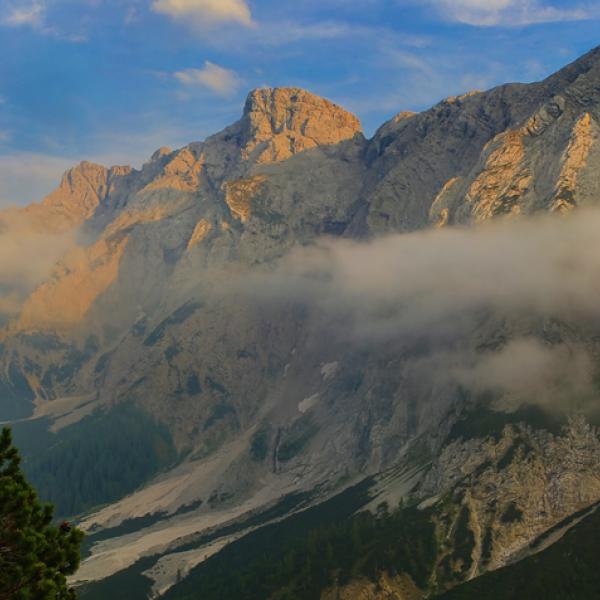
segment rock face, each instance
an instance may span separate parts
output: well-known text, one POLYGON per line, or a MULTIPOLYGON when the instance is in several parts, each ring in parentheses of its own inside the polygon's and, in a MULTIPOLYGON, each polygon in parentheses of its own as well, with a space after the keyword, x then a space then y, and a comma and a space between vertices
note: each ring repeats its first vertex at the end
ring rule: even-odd
MULTIPOLYGON (((488 570, 504 566, 527 552, 531 544, 547 531, 570 516, 595 505, 600 497, 600 436, 596 429, 588 425, 582 417, 572 419, 561 432, 555 434, 542 430, 537 430, 522 424, 506 426, 498 437, 460 439, 452 442, 444 448, 421 484, 419 493, 427 497, 441 497, 450 492, 468 517, 468 529, 473 534, 467 554, 468 564, 452 564, 453 569, 460 582, 459 572, 469 579, 488 570)), ((440 514, 445 510, 440 503, 440 514)))
POLYGON ((359 120, 353 115, 332 103, 298 88, 270 89, 257 89, 249 95, 244 110, 244 116, 242 120, 242 157, 257 164, 283 161, 300 152, 325 145, 334 145, 360 135, 362 130, 359 120))
MULTIPOLYGON (((265 506, 287 492, 319 488, 327 491, 404 462, 416 439, 422 442, 430 459, 419 492, 423 498, 452 491, 457 479, 471 481, 457 503, 467 507, 478 536, 468 576, 499 565, 564 516, 600 498, 595 434, 574 423, 564 439, 512 429, 496 442, 478 440, 446 447, 444 439, 465 400, 459 391, 413 373, 410 358, 428 355, 421 339, 354 344, 317 311, 298 302, 269 302, 254 279, 256 302, 239 293, 240 274, 275 269, 278 259, 325 236, 361 239, 389 233, 480 222, 502 216, 564 211, 596 203, 600 195, 600 92, 600 50, 595 50, 548 80, 532 85, 511 85, 444 101, 422 114, 399 114, 366 141, 357 118, 335 105, 300 89, 259 89, 249 95, 241 120, 218 134, 179 150, 161 149, 139 170, 100 167, 84 163, 66 174, 59 188, 39 205, 0 214, 3 231, 40 230, 74 236, 43 279, 27 291, 2 333, 0 418, 44 416, 59 429, 68 421, 71 426, 93 409, 133 402, 168 428, 183 463, 136 493, 86 518, 85 527, 107 528, 152 513, 161 523, 102 543, 82 571, 95 580, 133 563, 150 548, 166 549, 180 538, 265 506), (496 457, 522 442, 539 449, 534 465, 516 448, 512 467, 498 471, 496 457), (513 502, 524 518, 510 526, 498 525, 497 514, 513 502), (544 516, 530 508, 539 501, 546 505, 544 516), (485 558, 482 549, 488 530, 491 538, 485 558), (581 495, 568 497, 576 482, 581 495), (500 499, 493 509, 490 494, 500 499)), ((523 323, 481 327, 474 335, 473 350, 523 331, 523 323)), ((563 326, 554 337, 583 343, 598 352, 595 335, 563 326)), ((548 323, 526 324, 538 336, 548 323)))

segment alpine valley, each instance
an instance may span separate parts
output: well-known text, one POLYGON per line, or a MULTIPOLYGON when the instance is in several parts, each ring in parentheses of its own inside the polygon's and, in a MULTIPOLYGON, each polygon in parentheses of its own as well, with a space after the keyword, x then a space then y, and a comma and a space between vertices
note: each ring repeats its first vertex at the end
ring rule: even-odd
POLYGON ((357 118, 333 103, 298 88, 257 89, 249 94, 240 120, 216 135, 177 150, 162 147, 139 169, 82 163, 66 173, 57 189, 40 203, 0 212, 0 244, 12 252, 11 264, 0 272, 0 420, 11 423, 28 478, 63 517, 74 518, 87 533, 84 562, 74 579, 82 599, 264 599, 599 598, 597 561, 600 524, 600 324, 600 47, 541 83, 508 85, 445 100, 424 113, 400 113, 366 140, 357 118))

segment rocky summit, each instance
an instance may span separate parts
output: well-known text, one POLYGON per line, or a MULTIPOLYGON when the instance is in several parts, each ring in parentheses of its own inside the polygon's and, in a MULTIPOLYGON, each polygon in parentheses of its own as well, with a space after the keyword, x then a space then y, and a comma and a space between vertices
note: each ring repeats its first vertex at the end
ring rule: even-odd
MULTIPOLYGON (((185 597, 186 584, 266 527, 282 527, 335 506, 338 515, 403 503, 428 542, 421 564, 323 583, 321 598, 425 598, 537 553, 586 516, 600 501, 600 436, 595 427, 595 389, 586 376, 600 354, 598 323, 583 310, 535 309, 490 283, 481 300, 459 314, 439 309, 435 295, 417 294, 425 276, 438 285, 449 277, 438 238, 452 245, 454 232, 516 226, 550 213, 567 227, 573 214, 597 208, 600 196, 600 48, 540 83, 508 85, 447 99, 421 114, 399 113, 367 140, 356 117, 335 104, 298 88, 257 89, 249 94, 240 120, 219 133, 178 150, 161 148, 139 170, 82 163, 66 173, 58 188, 39 204, 0 213, 0 232, 19 237, 49 259, 25 280, 7 275, 0 287, 11 301, 1 303, 0 419, 12 422, 29 477, 65 517, 76 516, 89 535, 88 555, 76 577, 83 598, 185 597), (527 362, 524 381, 482 383, 476 365, 485 360, 501 378, 506 350, 517 361, 524 342, 557 359, 550 371, 584 381, 574 391, 557 384, 549 399, 530 380, 549 369, 527 362), (389 267, 398 242, 406 261, 400 275, 389 267), (415 294, 395 303, 396 278, 415 294), (568 411, 559 400, 568 394, 568 411), (368 254, 380 242, 382 252, 368 254)), ((482 282, 492 267, 514 275, 521 265, 510 263, 513 242, 489 250, 472 278, 482 282)), ((455 260, 473 264, 468 246, 455 260)), ((463 303, 450 280, 451 297, 463 303)))

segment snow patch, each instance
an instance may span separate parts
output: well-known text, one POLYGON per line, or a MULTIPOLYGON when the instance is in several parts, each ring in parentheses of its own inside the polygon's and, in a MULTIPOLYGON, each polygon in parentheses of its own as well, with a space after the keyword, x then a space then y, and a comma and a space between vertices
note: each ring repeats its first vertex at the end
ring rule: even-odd
POLYGON ((321 374, 324 380, 327 381, 334 377, 340 364, 336 361, 328 363, 322 365, 321 370, 321 374))
POLYGON ((314 406, 315 406, 318 401, 319 397, 319 392, 313 395, 304 399, 298 404, 298 411, 304 414, 314 406))

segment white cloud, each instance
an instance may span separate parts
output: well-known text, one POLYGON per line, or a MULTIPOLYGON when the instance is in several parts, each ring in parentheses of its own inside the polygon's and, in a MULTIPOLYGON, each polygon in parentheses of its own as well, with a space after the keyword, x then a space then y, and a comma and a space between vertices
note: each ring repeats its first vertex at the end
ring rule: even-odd
POLYGON ((452 357, 444 357, 450 365, 450 371, 463 386, 480 393, 492 390, 507 394, 507 400, 526 400, 549 407, 557 407, 576 400, 581 407, 589 401, 598 400, 598 394, 594 387, 594 368, 593 361, 582 345, 560 343, 553 346, 532 337, 512 339, 503 347, 495 351, 485 353, 472 360, 452 368, 452 357))
POLYGON ((545 318, 599 318, 600 310, 597 300, 600 289, 600 239, 597 234, 600 223, 600 209, 581 209, 568 216, 547 215, 517 220, 502 220, 471 228, 451 228, 385 236, 366 243, 343 240, 326 240, 315 246, 298 248, 281 263, 279 273, 271 272, 251 288, 267 294, 281 293, 285 298, 306 299, 340 315, 345 311, 352 316, 357 330, 363 336, 389 336, 431 332, 436 335, 444 328, 461 328, 461 319, 477 320, 484 310, 502 316, 531 314, 545 318))
POLYGON ((245 0, 154 0, 152 8, 155 12, 167 15, 175 20, 191 23, 202 28, 208 28, 227 23, 235 23, 251 27, 253 23, 250 9, 245 0))
POLYGON ((138 9, 134 6, 128 9, 126 13, 124 18, 124 22, 126 25, 130 25, 137 22, 140 18, 138 9))
POLYGON ((175 77, 183 84, 187 86, 199 86, 207 88, 219 95, 226 97, 233 95, 239 87, 241 82, 239 78, 235 72, 215 64, 206 60, 202 69, 187 69, 175 73, 175 77))
POLYGON ((589 9, 581 7, 565 8, 559 8, 544 3, 539 0, 427 0, 427 3, 436 7, 446 20, 477 26, 520 26, 552 22, 585 20, 590 19, 594 16, 589 9))
POLYGON ((19 3, 18 5, 10 4, 4 12, 1 20, 2 24, 11 27, 26 27, 39 28, 43 26, 46 8, 45 3, 36 0, 29 3, 19 3))
POLYGON ((255 32, 255 41, 263 45, 288 45, 299 42, 351 39, 353 42, 371 40, 377 41, 386 40, 410 47, 422 48, 428 46, 431 42, 430 38, 422 35, 399 33, 383 27, 376 27, 343 21, 327 20, 315 22, 300 22, 288 20, 277 20, 279 21, 261 22, 261 27, 255 32))
POLYGON ((87 41, 87 37, 83 34, 79 33, 65 33, 52 26, 48 26, 46 22, 47 4, 46 0, 32 0, 24 2, 17 0, 11 2, 7 2, 4 6, 0 7, 0 25, 5 27, 18 28, 29 28, 41 35, 49 36, 59 40, 66 41, 72 43, 81 43, 87 41))
POLYGON ((517 219, 506 219, 471 228, 450 228, 384 236, 362 242, 340 239, 323 240, 312 246, 297 246, 278 263, 229 281, 230 293, 241 293, 274 311, 282 304, 305 305, 327 330, 321 333, 359 347, 396 345, 398 355, 406 357, 405 372, 410 381, 432 381, 445 387, 453 381, 476 392, 497 391, 505 402, 517 405, 524 401, 560 408, 575 400, 583 409, 592 398, 598 407, 598 362, 586 349, 589 325, 600 319, 600 307, 597 300, 600 289, 600 209, 578 209, 568 216, 548 215, 517 219))

